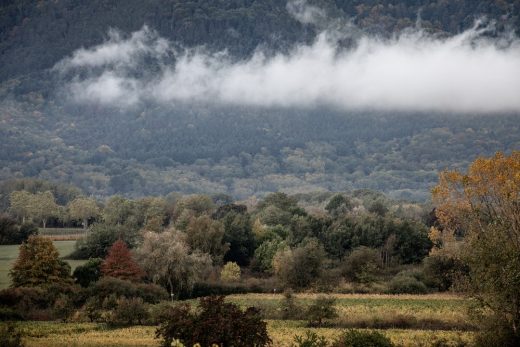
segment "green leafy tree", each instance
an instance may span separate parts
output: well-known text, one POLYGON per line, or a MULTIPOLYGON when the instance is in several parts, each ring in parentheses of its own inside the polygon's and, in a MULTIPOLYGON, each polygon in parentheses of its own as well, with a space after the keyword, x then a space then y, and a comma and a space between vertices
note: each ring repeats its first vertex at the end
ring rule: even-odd
POLYGON ((342 271, 347 278, 353 281, 364 283, 369 283, 374 281, 376 276, 380 271, 382 266, 379 252, 377 250, 362 246, 353 250, 351 254, 346 259, 342 271))
POLYGON ((122 239, 125 243, 131 247, 135 247, 138 236, 138 230, 133 226, 112 224, 100 223, 96 223, 90 226, 90 233, 85 238, 78 240, 75 246, 75 250, 71 255, 72 258, 77 259, 104 258, 107 254, 108 250, 118 239, 122 239))
POLYGON ((198 217, 191 217, 185 231, 187 236, 186 240, 192 250, 198 250, 201 252, 210 254, 215 264, 221 264, 225 254, 229 249, 229 245, 224 242, 224 227, 221 222, 211 219, 208 215, 203 215, 198 217))
POLYGON ((135 202, 135 208, 139 225, 142 225, 144 229, 158 232, 162 230, 168 219, 168 210, 169 206, 167 200, 161 197, 147 197, 140 199, 135 202))
POLYGON ((86 263, 75 268, 73 275, 75 279, 76 283, 80 284, 83 287, 88 287, 92 283, 97 281, 101 276, 101 265, 103 260, 100 258, 90 258, 86 263))
POLYGON ((15 191, 11 193, 9 197, 10 203, 9 212, 14 216, 21 219, 24 224, 30 215, 30 203, 32 194, 24 190, 20 191, 15 191))
POLYGON ((27 241, 20 246, 19 256, 9 273, 11 278, 13 287, 29 287, 46 286, 56 284, 71 283, 70 272, 70 266, 59 258, 59 254, 57 250, 50 239, 36 236, 31 236, 27 241))
POLYGON ((46 225, 49 218, 58 216, 59 212, 58 205, 56 204, 54 196, 51 191, 46 191, 34 194, 30 197, 29 206, 29 212, 32 219, 40 221, 45 229, 46 225))
POLYGON ((273 272, 273 260, 277 252, 282 250, 288 248, 288 247, 285 241, 278 237, 268 240, 264 241, 255 251, 254 257, 256 261, 255 266, 260 270, 264 272, 271 273, 273 272))
POLYGON ((166 287, 173 293, 179 294, 191 292, 195 282, 204 278, 206 273, 211 267, 211 257, 207 254, 196 251, 192 253, 190 248, 186 241, 186 235, 178 230, 171 229, 161 233, 147 232, 143 235, 143 242, 136 251, 137 258, 143 269, 154 283, 158 283, 166 287))
POLYGON ((100 215, 101 211, 95 199, 84 197, 79 197, 71 201, 68 205, 68 209, 70 217, 74 220, 81 220, 84 229, 88 228, 88 223, 90 219, 94 218, 100 215))
POLYGON ((255 237, 252 231, 252 224, 249 215, 235 212, 230 212, 221 220, 224 226, 224 242, 229 244, 229 249, 224 257, 224 261, 229 262, 235 262, 241 266, 245 266, 248 265, 256 247, 255 237))
POLYGON ((132 201, 117 195, 110 197, 106 203, 102 213, 104 222, 109 225, 120 225, 127 224, 133 222, 131 217, 134 215, 134 202, 132 201))
POLYGON ((344 213, 352 210, 353 207, 351 202, 348 198, 341 194, 335 194, 330 200, 325 207, 325 210, 335 217, 344 213))
POLYGON ((221 271, 220 276, 221 280, 225 282, 231 282, 240 280, 241 275, 241 271, 239 265, 233 262, 227 262, 223 267, 221 271))
POLYGON ((325 259, 325 253, 322 246, 317 241, 313 240, 292 250, 286 249, 278 252, 273 261, 273 265, 277 278, 284 286, 294 288, 304 288, 308 287, 315 282, 321 277, 323 269, 323 263, 325 259))
POLYGON ((31 234, 36 234, 38 229, 31 225, 33 224, 27 224, 27 223, 22 226, 18 226, 15 220, 5 214, 0 214, 0 245, 15 244, 19 244, 26 240, 31 234))

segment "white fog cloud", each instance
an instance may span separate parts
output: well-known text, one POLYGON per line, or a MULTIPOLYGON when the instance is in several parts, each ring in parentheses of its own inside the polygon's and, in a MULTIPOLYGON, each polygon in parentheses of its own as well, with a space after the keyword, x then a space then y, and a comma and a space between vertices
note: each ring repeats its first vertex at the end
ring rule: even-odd
MULTIPOLYGON (((58 70, 74 76, 67 86, 73 99, 80 102, 93 102, 128 107, 144 101, 169 104, 202 102, 207 103, 268 107, 313 107, 325 105, 345 110, 360 110, 482 112, 520 111, 520 44, 516 38, 504 45, 482 36, 482 32, 475 28, 450 38, 438 38, 417 30, 405 32, 391 39, 363 36, 357 39, 355 48, 345 49, 338 47, 335 33, 328 31, 321 33, 312 44, 298 46, 288 53, 266 56, 261 50, 248 59, 237 61, 223 53, 213 54, 194 49, 175 52, 168 43, 146 27, 127 38, 115 31, 111 32, 107 41, 100 45, 79 50, 55 66, 58 70), (146 73, 150 59, 155 63, 154 72, 146 73), (145 64, 143 56, 149 57, 145 64)), ((291 1, 287 7, 295 17, 305 23, 311 23, 325 15, 318 9, 305 7, 301 1, 291 1)))

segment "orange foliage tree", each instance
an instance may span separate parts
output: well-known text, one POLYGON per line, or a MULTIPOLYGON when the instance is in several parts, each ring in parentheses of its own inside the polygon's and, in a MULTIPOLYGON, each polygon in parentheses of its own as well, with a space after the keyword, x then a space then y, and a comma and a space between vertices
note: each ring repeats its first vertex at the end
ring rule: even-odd
POLYGON ((144 275, 144 273, 137 263, 133 259, 129 249, 123 240, 119 239, 110 248, 106 257, 101 266, 101 270, 103 275, 131 281, 140 281, 144 275))
POLYGON ((486 323, 483 327, 489 334, 482 334, 479 341, 480 345, 520 345, 520 151, 515 151, 509 156, 499 153, 490 158, 478 158, 470 166, 467 174, 450 171, 440 173, 439 183, 433 190, 433 198, 437 206, 436 213, 442 228, 440 247, 447 246, 442 244, 442 240, 462 239, 459 256, 469 265, 468 291, 481 304, 479 313, 486 323), (493 319, 489 319, 489 314, 493 314, 493 319))

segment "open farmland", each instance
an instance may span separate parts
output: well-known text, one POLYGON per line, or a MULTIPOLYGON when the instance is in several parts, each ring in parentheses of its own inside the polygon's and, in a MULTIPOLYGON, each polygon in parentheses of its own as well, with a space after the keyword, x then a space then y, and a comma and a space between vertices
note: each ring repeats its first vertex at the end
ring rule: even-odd
MULTIPOLYGON (((18 256, 19 249, 19 245, 0 245, 0 289, 9 287, 10 283, 9 272, 12 266, 16 260, 18 256)), ((76 241, 72 240, 65 241, 55 241, 53 242, 59 253, 61 257, 65 257, 69 255, 74 249, 76 241)), ((78 266, 86 262, 83 260, 66 260, 71 267, 72 271, 78 266)))
MULTIPOLYGON (((345 327, 360 327, 369 322, 382 322, 393 317, 406 316, 408 320, 419 322, 429 317, 438 321, 438 328, 422 328, 418 325, 409 329, 388 328, 379 330, 389 337, 397 346, 431 346, 434 341, 443 341, 451 345, 463 342, 470 345, 473 333, 466 322, 466 301, 457 296, 449 295, 334 295, 339 315, 338 321, 325 328, 307 328, 305 321, 267 319, 269 334, 273 341, 274 346, 287 347, 292 345, 295 335, 304 335, 308 329, 331 340, 338 336, 345 327)), ((27 322, 20 322, 18 326, 24 335, 28 346, 159 346, 159 341, 154 338, 155 326, 137 326, 121 328, 108 328, 105 324, 87 323, 27 322)), ((253 305, 262 308, 268 316, 270 310, 274 310, 280 305, 283 295, 247 294, 229 296, 228 300, 243 306, 253 305)), ((298 304, 307 305, 316 295, 309 294, 296 295, 298 304)))

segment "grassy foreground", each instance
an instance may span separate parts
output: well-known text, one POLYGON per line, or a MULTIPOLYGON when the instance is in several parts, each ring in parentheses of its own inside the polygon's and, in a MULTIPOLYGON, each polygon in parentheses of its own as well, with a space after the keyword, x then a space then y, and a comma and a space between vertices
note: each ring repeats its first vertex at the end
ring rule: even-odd
MULTIPOLYGON (((434 342, 444 341, 443 346, 455 346, 460 344, 471 345, 472 332, 466 318, 466 301, 460 297, 445 294, 431 295, 368 295, 338 294, 336 306, 340 316, 337 322, 332 327, 309 329, 304 321, 267 320, 269 333, 275 347, 288 347, 293 345, 295 335, 304 335, 307 330, 311 330, 330 339, 337 337, 344 328, 366 326, 375 327, 379 324, 387 329, 380 330, 399 346, 407 347, 418 346, 431 346, 434 342), (403 321, 416 322, 405 329, 399 329, 403 321), (436 324, 430 325, 431 320, 436 324)), ((20 322, 18 327, 23 331, 27 346, 93 346, 159 346, 159 341, 154 338, 155 326, 136 326, 124 328, 107 328, 104 324, 88 323, 20 322)), ((256 306, 265 311, 276 310, 283 296, 266 294, 229 295, 228 300, 244 306, 256 306)), ((315 298, 315 294, 297 294, 297 301, 303 305, 315 298)))
MULTIPOLYGON (((71 346, 84 347, 123 346, 159 346, 159 340, 155 339, 155 326, 136 326, 124 328, 110 329, 101 324, 89 323, 27 322, 21 322, 18 326, 25 336, 24 341, 28 347, 67 347, 71 346)), ((443 340, 454 345, 458 342, 463 341, 469 344, 473 334, 469 332, 450 331, 411 330, 388 329, 390 330, 381 330, 396 344, 403 347, 422 346, 431 346, 433 342, 443 340)), ((310 329, 305 328, 303 322, 289 321, 268 321, 268 328, 274 347, 290 347, 294 341, 294 335, 303 335, 307 329, 332 339, 340 334, 341 330, 332 328, 310 329)))
MULTIPOLYGON (((0 289, 8 288, 10 284, 9 271, 13 265, 18 256, 19 250, 19 245, 0 245, 0 289)), ((76 241, 74 240, 67 241, 53 241, 53 242, 59 253, 61 257, 65 257, 71 253, 74 249, 76 241)), ((82 260, 67 260, 73 271, 77 266, 81 265, 86 261, 82 260)))

